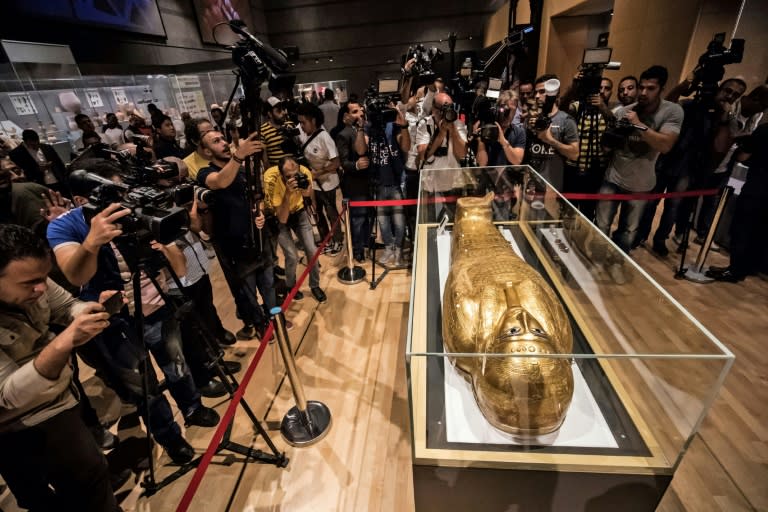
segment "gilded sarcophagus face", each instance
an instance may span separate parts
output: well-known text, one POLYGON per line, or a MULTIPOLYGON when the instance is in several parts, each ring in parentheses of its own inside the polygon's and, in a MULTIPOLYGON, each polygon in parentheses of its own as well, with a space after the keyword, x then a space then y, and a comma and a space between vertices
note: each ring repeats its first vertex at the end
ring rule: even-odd
POLYGON ((517 255, 492 222, 491 202, 492 195, 482 198, 459 198, 451 245, 451 262, 443 299, 443 339, 448 352, 488 354, 508 354, 508 357, 455 357, 456 365, 470 382, 480 410, 492 425, 501 430, 521 437, 548 434, 558 429, 562 424, 573 395, 573 378, 569 360, 546 357, 551 354, 571 353, 572 347, 572 334, 564 308, 541 275, 517 255))

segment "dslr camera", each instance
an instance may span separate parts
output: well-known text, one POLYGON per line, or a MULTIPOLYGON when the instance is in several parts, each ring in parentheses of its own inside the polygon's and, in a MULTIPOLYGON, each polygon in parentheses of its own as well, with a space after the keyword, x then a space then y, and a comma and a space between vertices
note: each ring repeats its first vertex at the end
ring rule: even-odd
POLYGON ((295 181, 298 188, 304 190, 308 189, 310 184, 309 179, 303 172, 299 171, 294 176, 295 181))
POLYGON ((473 109, 473 118, 481 121, 480 137, 485 144, 487 144, 498 140, 499 132, 498 128, 495 123, 503 124, 510 114, 510 109, 505 105, 499 104, 491 98, 485 97, 478 97, 473 109))
POLYGON ((612 150, 621 149, 625 144, 629 136, 633 134, 637 130, 645 131, 648 129, 645 126, 637 125, 631 123, 626 118, 622 118, 615 121, 603 134, 601 138, 601 145, 612 150))
POLYGON ((421 44, 409 47, 405 57, 406 62, 411 59, 416 59, 411 69, 411 73, 423 78, 426 77, 428 78, 434 76, 433 65, 434 62, 442 59, 443 55, 442 51, 435 47, 428 48, 421 44))
POLYGON ((450 123, 453 123, 458 118, 458 114, 455 108, 453 103, 446 103, 441 106, 440 110, 441 114, 441 118, 450 123))

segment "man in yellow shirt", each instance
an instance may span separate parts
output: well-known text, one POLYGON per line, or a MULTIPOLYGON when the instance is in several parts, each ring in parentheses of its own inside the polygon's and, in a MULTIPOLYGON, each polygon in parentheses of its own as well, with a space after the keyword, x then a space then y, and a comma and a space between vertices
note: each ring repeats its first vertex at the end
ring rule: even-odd
POLYGON ((211 131, 213 127, 212 123, 208 120, 204 118, 196 118, 189 123, 185 130, 185 134, 187 145, 194 148, 193 152, 182 160, 187 166, 189 179, 195 182, 199 170, 209 166, 209 159, 202 154, 202 149, 200 145, 201 135, 206 132, 211 131))
MULTIPOLYGON (((292 156, 283 156, 277 164, 264 172, 265 209, 275 215, 279 222, 278 242, 285 256, 285 278, 287 287, 292 289, 296 282, 296 269, 298 261, 298 251, 291 232, 300 239, 308 261, 317 250, 310 215, 310 210, 313 203, 312 174, 307 168, 299 165, 292 156)), ((320 270, 316 264, 310 271, 309 282, 311 291, 316 300, 322 303, 328 299, 320 286, 320 270)), ((303 300, 303 293, 299 290, 295 296, 295 300, 303 300)))

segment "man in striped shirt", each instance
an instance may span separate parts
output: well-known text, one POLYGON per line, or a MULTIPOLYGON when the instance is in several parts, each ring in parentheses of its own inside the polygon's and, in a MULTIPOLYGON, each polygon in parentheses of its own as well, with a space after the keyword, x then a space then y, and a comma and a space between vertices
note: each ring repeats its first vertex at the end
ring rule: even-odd
POLYGON ((277 165, 280 159, 286 156, 294 156, 289 146, 295 143, 282 132, 287 129, 295 129, 294 124, 288 119, 286 111, 281 101, 277 98, 273 96, 267 99, 267 120, 260 126, 260 132, 266 149, 265 156, 265 168, 277 165))

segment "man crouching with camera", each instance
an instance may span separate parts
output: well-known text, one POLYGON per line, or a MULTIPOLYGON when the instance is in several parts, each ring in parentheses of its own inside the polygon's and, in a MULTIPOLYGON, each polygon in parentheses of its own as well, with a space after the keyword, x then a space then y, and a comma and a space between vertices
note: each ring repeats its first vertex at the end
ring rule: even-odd
POLYGON ((82 420, 72 380, 71 354, 75 348, 86 343, 110 325, 109 315, 100 303, 78 301, 47 277, 52 265, 47 244, 29 229, 14 225, 0 225, 0 454, 0 473, 13 492, 20 507, 37 510, 119 511, 112 491, 105 458, 82 420), (50 323, 67 327, 57 335, 50 331, 50 323))
MULTIPOLYGON (((249 339, 261 335, 269 320, 267 312, 277 304, 274 285, 272 248, 268 230, 264 229, 266 219, 260 205, 256 205, 256 211, 251 211, 249 196, 252 192, 249 188, 242 165, 247 157, 260 153, 265 149, 257 131, 241 141, 234 152, 222 132, 212 130, 201 135, 202 152, 210 162, 210 166, 200 170, 197 177, 198 184, 211 190, 214 194, 211 202, 212 226, 212 240, 224 272, 235 285, 233 289, 238 314, 246 326, 237 334, 239 338, 249 339), (256 290, 261 294, 267 313, 258 302, 256 290)), ((259 156, 253 158, 258 167, 259 156)))
MULTIPOLYGON (((298 254, 292 233, 298 237, 309 261, 317 249, 314 238, 309 209, 313 203, 312 175, 310 170, 301 165, 291 156, 284 156, 278 161, 278 165, 267 170, 264 175, 265 202, 267 209, 273 212, 279 223, 279 243, 285 255, 285 279, 287 288, 292 289, 296 282, 296 270, 298 259, 298 254)), ((310 290, 317 301, 321 303, 326 302, 327 298, 320 286, 320 272, 317 264, 310 271, 310 290)), ((295 300, 303 300, 303 292, 297 291, 295 300)))

